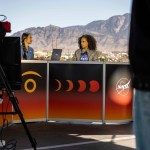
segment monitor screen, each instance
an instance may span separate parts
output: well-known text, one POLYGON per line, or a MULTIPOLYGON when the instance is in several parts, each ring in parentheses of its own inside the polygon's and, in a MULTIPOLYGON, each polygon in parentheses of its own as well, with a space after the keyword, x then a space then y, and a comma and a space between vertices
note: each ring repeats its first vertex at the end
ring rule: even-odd
MULTIPOLYGON (((20 41, 20 37, 5 37, 1 39, 0 40, 0 63, 6 76, 9 83, 13 91, 14 90, 19 90, 21 87, 21 80, 22 82, 21 75, 21 58, 20 41)), ((5 88, 1 78, 0 76, 0 89, 5 88)))
POLYGON ((59 61, 61 57, 62 49, 53 49, 52 53, 51 60, 58 61, 59 61))

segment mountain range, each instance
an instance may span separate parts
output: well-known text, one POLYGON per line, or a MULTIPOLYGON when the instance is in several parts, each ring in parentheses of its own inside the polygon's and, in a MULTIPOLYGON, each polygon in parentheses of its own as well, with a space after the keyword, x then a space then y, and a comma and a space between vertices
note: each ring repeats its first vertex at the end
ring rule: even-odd
POLYGON ((78 50, 78 39, 81 35, 86 34, 90 34, 94 36, 97 42, 97 50, 99 50, 103 52, 110 52, 114 51, 121 52, 127 52, 128 48, 128 41, 130 22, 130 14, 126 13, 127 14, 113 16, 106 20, 98 20, 91 22, 86 25, 78 25, 66 27, 60 28, 62 27, 55 26, 50 24, 49 26, 43 27, 33 27, 22 30, 15 33, 11 36, 20 36, 21 38, 22 33, 27 32, 31 33, 33 38, 32 37, 33 41, 31 46, 33 47, 35 51, 51 50, 54 48, 63 49, 63 52, 66 53, 70 52, 73 53, 77 48, 78 50))

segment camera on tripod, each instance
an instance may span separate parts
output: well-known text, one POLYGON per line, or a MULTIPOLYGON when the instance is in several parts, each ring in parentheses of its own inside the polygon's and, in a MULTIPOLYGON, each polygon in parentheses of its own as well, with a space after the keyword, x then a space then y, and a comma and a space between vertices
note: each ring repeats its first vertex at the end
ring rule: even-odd
MULTIPOLYGON (((4 18, 1 22, 0 20, 0 90, 1 90, 5 89, 13 106, 14 110, 14 112, 0 112, 0 114, 10 115, 11 114, 18 114, 19 117, 27 134, 32 146, 34 150, 36 150, 36 145, 37 145, 36 141, 32 137, 29 130, 28 129, 22 113, 18 105, 18 101, 17 97, 14 96, 14 90, 20 90, 21 88, 22 79, 21 76, 21 58, 20 37, 5 37, 6 33, 7 32, 11 31, 9 22, 2 22, 6 20, 6 16, 2 15, 0 15, 1 16, 5 17, 4 18)), ((4 94, 0 95, 0 101, 2 104, 3 100, 3 95, 4 94)))

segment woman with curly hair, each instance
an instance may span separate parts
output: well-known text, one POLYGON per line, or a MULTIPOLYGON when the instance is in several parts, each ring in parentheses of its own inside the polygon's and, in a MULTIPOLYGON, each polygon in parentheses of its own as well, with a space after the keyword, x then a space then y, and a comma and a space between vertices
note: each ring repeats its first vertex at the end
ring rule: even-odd
POLYGON ((25 60, 33 60, 34 58, 34 52, 33 48, 28 45, 32 43, 32 37, 30 33, 23 33, 22 35, 22 39, 21 54, 21 58, 25 60))
POLYGON ((75 51, 75 53, 72 60, 75 61, 98 61, 98 55, 96 49, 96 41, 94 37, 90 35, 86 34, 87 35, 83 35, 78 39, 79 49, 75 51))

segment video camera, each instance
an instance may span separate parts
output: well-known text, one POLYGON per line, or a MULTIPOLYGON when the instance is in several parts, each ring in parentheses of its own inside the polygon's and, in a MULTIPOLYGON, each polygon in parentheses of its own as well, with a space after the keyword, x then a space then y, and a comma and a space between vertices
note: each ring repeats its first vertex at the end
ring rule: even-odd
MULTIPOLYGON (((20 41, 20 37, 5 37, 6 33, 7 32, 11 32, 11 24, 7 21, 5 20, 8 18, 4 15, 0 15, 1 16, 5 18, 2 20, 0 20, 0 64, 2 67, 8 80, 10 85, 13 90, 19 90, 21 87, 21 62, 20 41)), ((4 87, 1 77, 0 80, 0 90, 4 87)))

